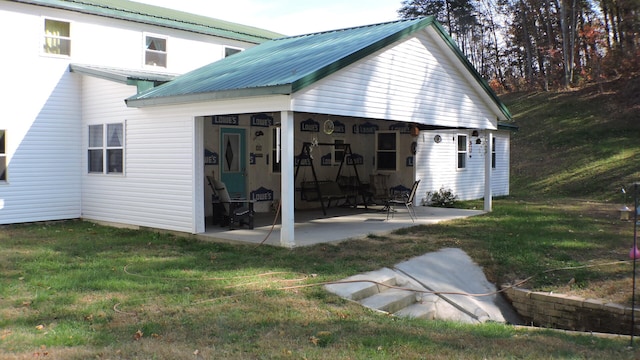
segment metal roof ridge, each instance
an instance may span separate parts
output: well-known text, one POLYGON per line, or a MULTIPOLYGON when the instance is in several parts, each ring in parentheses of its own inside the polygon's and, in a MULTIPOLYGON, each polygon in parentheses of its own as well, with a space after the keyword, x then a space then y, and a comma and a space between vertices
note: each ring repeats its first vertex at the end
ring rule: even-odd
POLYGON ((408 19, 400 19, 384 22, 372 24, 368 24, 350 27, 335 29, 320 31, 304 34, 295 35, 272 39, 274 41, 284 40, 298 38, 313 36, 330 33, 342 32, 343 31, 381 26, 394 23, 409 22, 417 20, 423 20, 432 16, 426 16, 424 17, 420 17, 408 19))

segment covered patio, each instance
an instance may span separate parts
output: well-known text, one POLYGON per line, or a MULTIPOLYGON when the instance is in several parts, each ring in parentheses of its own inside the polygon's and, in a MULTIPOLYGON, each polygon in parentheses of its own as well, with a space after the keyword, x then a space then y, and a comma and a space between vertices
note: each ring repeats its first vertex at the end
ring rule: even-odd
MULTIPOLYGON (((343 207, 331 208, 327 211, 327 215, 323 215, 322 210, 300 210, 295 212, 295 219, 296 247, 308 246, 323 243, 333 243, 353 239, 364 238, 370 235, 384 235, 399 229, 422 225, 434 224, 439 222, 479 215, 486 212, 482 210, 471 210, 463 209, 414 206, 417 217, 416 222, 412 221, 405 208, 396 207, 394 213, 390 214, 387 221, 387 213, 379 207, 359 208, 349 208, 343 207)), ((265 244, 275 246, 282 246, 280 239, 281 233, 281 223, 279 217, 274 224, 275 212, 256 213, 254 229, 242 228, 231 230, 227 227, 221 227, 217 225, 208 225, 205 233, 198 234, 197 237, 204 240, 253 244, 265 244)))

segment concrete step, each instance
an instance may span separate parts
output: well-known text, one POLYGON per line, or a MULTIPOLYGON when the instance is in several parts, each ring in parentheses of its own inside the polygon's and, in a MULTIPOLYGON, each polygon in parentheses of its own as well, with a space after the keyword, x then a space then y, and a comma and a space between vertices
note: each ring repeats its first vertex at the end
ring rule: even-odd
POLYGON ((382 269, 357 275, 341 280, 342 283, 325 285, 325 289, 343 298, 358 301, 389 289, 387 286, 376 284, 379 283, 392 286, 396 285, 396 273, 392 270, 388 268, 382 268, 382 269))
POLYGON ((363 306, 383 311, 390 313, 394 313, 416 302, 416 294, 412 291, 396 289, 390 289, 370 296, 359 301, 363 306))
POLYGON ((422 303, 416 303, 408 306, 398 311, 393 314, 394 316, 432 320, 436 318, 437 310, 434 304, 422 303))

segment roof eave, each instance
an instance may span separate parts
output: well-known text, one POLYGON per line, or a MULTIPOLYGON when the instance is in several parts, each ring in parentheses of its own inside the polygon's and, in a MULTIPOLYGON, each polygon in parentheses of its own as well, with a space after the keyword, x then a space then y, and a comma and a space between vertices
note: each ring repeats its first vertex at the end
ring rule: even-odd
POLYGON ((182 22, 166 18, 152 16, 147 14, 135 13, 126 13, 126 17, 122 11, 116 9, 102 8, 98 11, 89 9, 92 4, 72 3, 63 3, 57 4, 52 2, 46 3, 42 1, 30 0, 13 0, 17 2, 33 5, 54 8, 92 15, 158 26, 212 36, 217 36, 223 38, 257 44, 282 36, 283 35, 274 33, 275 37, 270 37, 244 33, 200 24, 182 22))
POLYGON ((144 96, 140 97, 138 95, 125 99, 126 107, 138 108, 158 106, 171 105, 210 101, 242 98, 275 95, 291 95, 291 86, 287 84, 285 85, 270 86, 257 88, 239 89, 210 92, 197 93, 162 97, 145 98, 144 96))

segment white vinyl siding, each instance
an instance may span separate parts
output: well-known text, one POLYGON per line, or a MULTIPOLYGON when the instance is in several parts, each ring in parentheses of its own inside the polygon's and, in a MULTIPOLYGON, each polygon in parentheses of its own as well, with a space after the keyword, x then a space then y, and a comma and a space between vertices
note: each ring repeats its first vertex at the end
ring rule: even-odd
MULTIPOLYGON (((0 224, 55 220, 78 218, 81 214, 79 189, 81 185, 80 178, 82 150, 80 146, 81 130, 80 108, 78 99, 80 98, 80 84, 67 70, 66 64, 58 59, 52 59, 57 63, 46 66, 34 66, 29 70, 38 80, 39 86, 33 86, 34 82, 24 80, 22 71, 12 71, 5 74, 5 80, 13 85, 7 87, 7 94, 0 92, 2 99, 21 99, 21 101, 5 101, 0 112, 0 129, 6 130, 5 145, 5 157, 8 168, 7 181, 0 184, 0 224)), ((43 65, 52 58, 40 57, 30 63, 43 65)))
POLYGON ((452 62, 440 46, 441 38, 434 39, 426 30, 403 42, 382 50, 357 63, 353 64, 299 92, 294 95, 294 110, 371 118, 381 118, 398 121, 416 122, 433 125, 457 127, 464 121, 465 127, 495 129, 497 113, 488 106, 487 94, 475 82, 470 81, 460 69, 456 62, 452 62))
MULTIPOLYGON (((178 115, 171 111, 152 111, 154 116, 142 117, 139 110, 126 108, 123 99, 134 94, 137 89, 133 86, 123 85, 83 75, 83 101, 86 126, 103 122, 109 123, 115 119, 126 119, 125 149, 126 177, 100 176, 92 176, 88 174, 83 177, 82 195, 83 201, 83 217, 88 219, 189 232, 193 230, 193 199, 192 195, 193 159, 193 142, 194 120, 178 115)), ((83 143, 88 145, 88 131, 84 138, 83 143)), ((85 159, 84 169, 88 166, 85 159)))
POLYGON ((492 170, 492 190, 493 196, 504 196, 509 195, 510 189, 509 181, 510 175, 510 133, 507 131, 499 131, 494 133, 495 145, 495 166, 492 170))
MULTIPOLYGON (((482 198, 484 194, 484 177, 485 155, 491 157, 491 152, 487 155, 485 147, 486 136, 485 132, 480 132, 479 137, 467 136, 468 150, 466 158, 466 171, 461 171, 457 168, 458 138, 459 132, 455 130, 442 130, 440 131, 422 131, 417 139, 418 143, 418 151, 416 155, 416 179, 421 179, 418 195, 418 200, 423 199, 428 191, 437 191, 442 187, 453 190, 460 200, 469 200, 482 198), (436 135, 440 136, 440 144, 433 141, 436 135), (481 144, 477 144, 477 139, 481 139, 481 144)), ((505 131, 493 132, 496 139, 496 168, 491 170, 492 192, 494 196, 509 195, 509 133, 505 131)))

